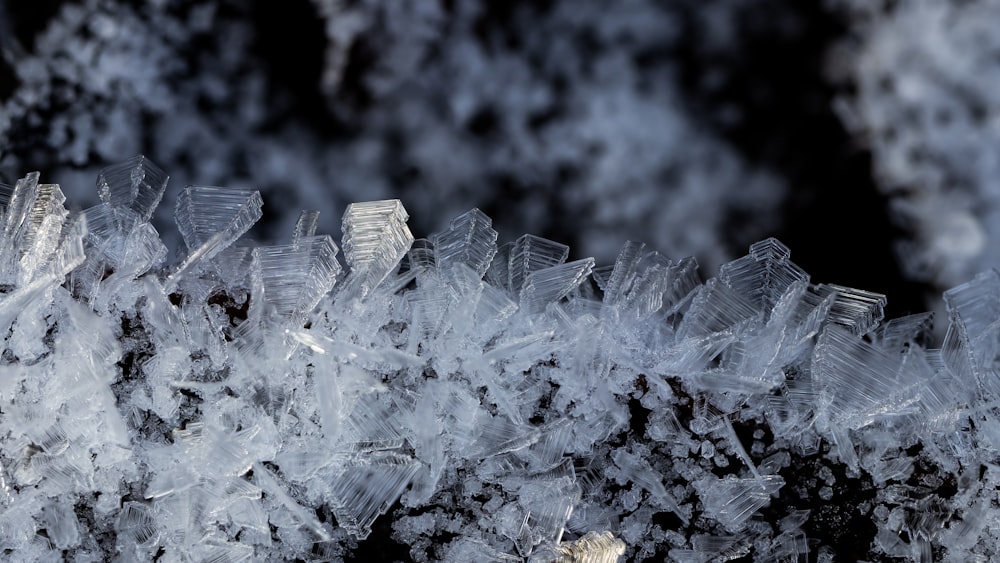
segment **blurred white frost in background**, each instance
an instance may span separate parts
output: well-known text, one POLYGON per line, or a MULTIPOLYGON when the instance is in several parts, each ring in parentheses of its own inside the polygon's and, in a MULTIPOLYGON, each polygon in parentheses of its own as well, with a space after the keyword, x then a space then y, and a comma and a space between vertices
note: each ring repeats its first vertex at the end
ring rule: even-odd
MULTIPOLYGON (((413 213, 418 234, 441 228, 445 220, 475 205, 491 211, 502 233, 547 233, 572 243, 575 250, 608 264, 624 239, 644 240, 669 256, 695 255, 711 269, 774 228, 785 189, 773 176, 747 165, 734 150, 688 116, 669 52, 680 41, 678 15, 690 2, 665 6, 645 0, 622 2, 610 11, 603 2, 553 2, 550 6, 514 5, 489 14, 481 2, 344 2, 317 0, 310 5, 325 26, 324 68, 313 85, 336 132, 323 132, 268 95, 268 71, 254 50, 268 30, 254 27, 248 4, 231 0, 181 7, 160 1, 140 5, 90 0, 62 6, 32 50, 8 39, 4 48, 20 82, 0 110, 0 147, 15 146, 0 162, 16 176, 31 165, 31 155, 56 151, 47 176, 67 187, 87 186, 98 168, 142 151, 169 170, 179 185, 195 182, 260 189, 275 220, 260 237, 289 232, 300 208, 320 209, 320 228, 336 233, 336 220, 349 202, 399 196, 413 213), (25 150, 12 135, 40 130, 47 149, 25 150), (727 231, 727 216, 754 217, 727 231)), ((714 6, 702 17, 712 25, 710 40, 724 43, 735 7, 714 6)), ((88 206, 92 193, 68 194, 71 200, 88 206)), ((176 190, 170 191, 160 209, 170 211, 176 190)), ((170 224, 162 213, 154 219, 158 226, 170 224)))
POLYGON ((898 243, 899 261, 909 277, 948 287, 968 280, 977 273, 1000 264, 1000 88, 1000 40, 995 28, 1000 20, 1000 0, 907 0, 899 2, 873 2, 866 0, 835 0, 834 5, 850 16, 850 33, 830 56, 834 78, 851 84, 851 91, 839 100, 837 109, 848 129, 872 152, 875 177, 901 226, 912 233, 912 238, 898 243))

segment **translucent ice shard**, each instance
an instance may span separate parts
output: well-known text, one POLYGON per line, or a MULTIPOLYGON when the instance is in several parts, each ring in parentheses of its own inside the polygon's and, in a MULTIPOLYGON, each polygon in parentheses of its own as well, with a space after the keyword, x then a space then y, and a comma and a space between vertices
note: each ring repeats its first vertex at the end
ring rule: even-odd
POLYGON ((128 209, 134 212, 140 222, 148 222, 162 198, 168 179, 168 175, 142 154, 120 163, 101 169, 98 178, 98 194, 103 203, 115 209, 128 209))
POLYGON ((262 201, 259 192, 241 189, 201 186, 187 186, 178 197, 176 208, 176 221, 188 249, 192 253, 222 234, 221 241, 214 243, 220 247, 237 238, 248 230, 261 216, 262 201))
POLYGON ((238 563, 252 560, 254 554, 254 550, 252 546, 231 542, 214 541, 210 542, 206 542, 206 549, 202 551, 203 561, 214 563, 238 563))
POLYGON ((1000 272, 994 269, 978 275, 971 281, 946 291, 943 296, 947 307, 951 323, 945 344, 945 360, 953 373, 960 378, 974 377, 979 386, 991 386, 1000 370, 1000 278, 1000 272))
POLYGON ((36 171, 17 181, 7 200, 6 204, 2 210, 2 235, 4 243, 4 253, 17 252, 19 248, 15 237, 22 231, 23 225, 27 222, 37 194, 39 175, 36 171))
POLYGON ((907 378, 901 378, 901 357, 883 350, 840 327, 828 325, 817 343, 812 368, 812 372, 821 391, 818 401, 818 411, 827 416, 839 427, 856 428, 869 424, 881 415, 898 414, 912 406, 915 399, 912 386, 918 383, 907 378))
POLYGON ((20 249, 20 261, 22 272, 22 281, 34 279, 36 272, 41 271, 55 253, 61 241, 64 225, 69 214, 63 206, 65 198, 57 184, 40 184, 37 188, 37 193, 26 222, 22 227, 18 242, 20 249))
POLYGON ((42 520, 50 540, 56 548, 62 550, 77 545, 80 539, 79 522, 71 506, 61 502, 54 502, 44 507, 42 514, 42 520))
POLYGON ((441 265, 462 262, 482 277, 489 267, 497 250, 496 242, 498 234, 491 226, 492 220, 478 209, 473 209, 453 219, 447 230, 431 237, 435 250, 436 262, 441 265))
POLYGON ((547 304, 556 302, 566 296, 578 287, 590 273, 594 264, 594 258, 588 258, 533 271, 528 275, 520 294, 520 299, 523 309, 534 312, 543 309, 547 304))
POLYGON ((517 424, 505 416, 497 416, 489 419, 482 426, 482 433, 478 441, 481 451, 480 457, 487 457, 518 450, 528 447, 538 441, 541 433, 535 428, 517 424))
POLYGON ((724 284, 720 283, 715 278, 707 282, 700 293, 694 300, 678 331, 678 339, 701 337, 724 331, 761 314, 759 310, 750 303, 747 298, 724 284))
POLYGON ((627 241, 618 256, 614 265, 609 268, 594 269, 594 278, 605 295, 604 302, 614 304, 624 300, 638 273, 637 268, 645 248, 645 244, 632 241, 627 241))
POLYGON ((155 524, 155 520, 148 505, 136 502, 128 501, 121 508, 115 528, 119 541, 124 541, 128 545, 144 546, 149 545, 156 541, 158 534, 155 524))
POLYGON ((338 523, 359 539, 364 539, 370 534, 372 523, 391 506, 402 494, 420 468, 420 463, 410 457, 393 453, 381 453, 358 462, 349 463, 341 475, 336 477, 332 488, 330 501, 338 523))
POLYGON ((621 472, 621 478, 634 483, 649 492, 652 498, 656 500, 666 508, 680 517, 682 521, 687 522, 689 518, 681 511, 677 502, 664 486, 662 475, 651 467, 646 461, 634 454, 620 450, 616 450, 613 456, 615 464, 621 472))
POLYGON ((510 250, 508 274, 509 278, 508 287, 516 294, 523 290, 531 273, 561 264, 565 261, 569 253, 569 247, 544 238, 533 235, 524 235, 516 240, 510 250))
POLYGON ((705 515, 717 519, 729 532, 738 532, 744 528, 748 519, 761 508, 770 502, 771 495, 785 484, 781 476, 769 475, 761 478, 739 478, 728 476, 722 479, 708 478, 696 484, 705 510, 705 515))
POLYGON ((557 544, 561 541, 567 523, 575 506, 580 501, 581 491, 575 480, 571 463, 564 463, 558 468, 565 467, 569 468, 569 475, 560 476, 553 478, 542 478, 532 479, 522 484, 518 501, 528 516, 526 524, 535 546, 544 541, 557 544))
POLYGON ((352 271, 348 283, 350 287, 349 293, 355 292, 362 297, 366 295, 392 273, 411 246, 414 238, 406 224, 408 215, 399 200, 385 200, 350 204, 344 214, 342 245, 346 260, 352 271))
POLYGON ((491 286, 500 289, 510 290, 510 258, 514 243, 508 242, 498 246, 493 259, 483 279, 491 286))
POLYGON ((341 269, 336 257, 338 250, 331 237, 325 235, 303 237, 288 245, 259 247, 253 250, 253 275, 259 279, 264 302, 282 317, 293 319, 312 310, 324 295, 331 290, 341 269))
POLYGON ((548 468, 560 461, 568 449, 572 434, 572 425, 568 419, 563 418, 547 426, 542 432, 540 439, 531 449, 533 466, 538 469, 548 468))
POLYGON ((0 282, 15 285, 24 285, 35 279, 42 273, 50 270, 58 254, 57 250, 67 234, 67 227, 71 226, 67 220, 69 213, 63 206, 65 197, 57 184, 38 184, 38 173, 33 173, 18 181, 11 191, 6 205, 0 211, 0 225, 2 229, 0 245, 0 274, 3 278, 0 282))
POLYGON ((359 398, 351 410, 346 423, 347 433, 344 439, 355 448, 361 450, 380 450, 400 448, 403 444, 403 438, 398 429, 398 407, 392 403, 391 397, 386 394, 368 393, 359 398))
POLYGON ((407 299, 413 313, 411 327, 410 351, 415 353, 417 347, 421 341, 432 340, 441 329, 450 304, 454 301, 455 297, 447 286, 432 284, 428 287, 421 287, 407 293, 407 299))
POLYGON ((800 280, 808 280, 807 273, 790 261, 790 250, 773 237, 751 245, 749 255, 724 265, 720 268, 719 279, 734 289, 750 298, 762 311, 769 311, 791 285, 800 280))
POLYGON ((735 535, 731 536, 724 536, 701 534, 697 534, 692 537, 691 542, 692 549, 672 549, 669 553, 672 561, 679 563, 694 563, 723 562, 735 560, 744 557, 750 553, 752 545, 745 539, 735 535))
POLYGON ((261 217, 262 200, 259 192, 239 189, 199 186, 188 186, 178 197, 176 209, 176 221, 189 252, 188 256, 171 276, 167 285, 171 287, 182 277, 202 263, 211 259, 230 245, 249 230, 261 217))
POLYGON ((319 521, 312 512, 301 505, 292 498, 288 494, 269 470, 259 463, 255 463, 253 467, 254 477, 262 490, 279 504, 286 508, 299 524, 307 528, 322 540, 329 541, 332 535, 329 526, 319 521))
POLYGON ((820 286, 820 291, 832 291, 837 294, 830 311, 830 320, 847 328, 853 333, 859 335, 867 334, 881 322, 884 316, 884 308, 886 301, 885 295, 867 291, 830 284, 824 284, 820 286))
MULTIPOLYGON (((692 258, 686 258, 675 263, 655 251, 645 251, 645 246, 640 243, 628 242, 623 247, 604 285, 604 302, 612 307, 619 318, 627 327, 636 321, 646 320, 658 313, 665 317, 676 313, 679 305, 700 283, 697 272, 697 262, 692 258)), ((595 277, 600 285, 599 274, 595 277)), ((660 336, 651 334, 652 339, 660 336)))
POLYGON ((302 211, 296 223, 293 234, 293 243, 301 239, 314 236, 317 228, 319 215, 319 211, 302 211))

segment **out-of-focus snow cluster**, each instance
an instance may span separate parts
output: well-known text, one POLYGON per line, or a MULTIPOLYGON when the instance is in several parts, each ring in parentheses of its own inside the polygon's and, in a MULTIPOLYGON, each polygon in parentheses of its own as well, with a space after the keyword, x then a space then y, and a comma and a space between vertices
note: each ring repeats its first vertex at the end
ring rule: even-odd
POLYGON ((415 561, 610 561, 652 558, 692 562, 751 557, 756 561, 884 557, 954 561, 987 560, 998 556, 996 455, 1000 448, 996 364, 1000 309, 1000 275, 994 270, 946 293, 949 330, 941 348, 924 347, 932 317, 919 315, 883 322, 884 295, 833 285, 814 285, 776 239, 762 240, 703 284, 694 259, 671 260, 639 243, 625 243, 613 265, 595 265, 594 258, 570 259, 568 246, 529 234, 501 244, 488 216, 475 209, 456 216, 444 230, 415 240, 398 199, 354 203, 343 213, 343 261, 331 236, 318 234, 316 212, 303 212, 284 240, 262 247, 242 237, 263 214, 258 191, 189 185, 176 196, 175 219, 186 249, 174 264, 150 221, 165 193, 168 177, 147 158, 138 157, 103 170, 98 177, 99 204, 76 214, 66 211, 60 186, 40 183, 37 172, 0 191, 0 319, 6 331, 0 364, 0 550, 16 560, 341 560, 357 553, 380 520, 415 561))
MULTIPOLYGON (((352 201, 399 196, 413 211, 419 226, 429 232, 444 226, 435 222, 473 207, 504 210, 496 217, 503 230, 563 233, 587 253, 610 261, 623 237, 641 238, 670 253, 693 252, 714 267, 731 257, 732 240, 754 241, 774 226, 785 188, 773 176, 747 165, 732 148, 690 118, 677 80, 672 51, 681 40, 678 28, 695 3, 624 2, 609 11, 603 2, 502 3, 402 1, 252 3, 224 0, 205 4, 87 0, 63 5, 32 44, 5 47, 18 83, 0 108, 0 144, 13 146, 4 164, 14 171, 40 165, 66 185, 84 185, 103 162, 122 160, 139 147, 181 179, 221 185, 255 185, 275 203, 267 237, 290 230, 301 207, 320 208, 323 228, 336 233, 334 218, 352 201), (305 13, 289 30, 269 25, 294 8, 305 13), (311 32, 319 42, 315 53, 295 50, 311 32), (275 85, 280 76, 297 75, 293 91, 275 85), (729 222, 732 216, 754 217, 753 221, 729 222)), ((715 42, 724 41, 729 9, 713 5, 715 42)), ((171 218, 162 214, 153 220, 165 232, 171 218)), ((79 194, 77 201, 92 202, 90 194, 79 194)))
POLYGON ((851 86, 836 106, 846 126, 872 153, 876 179, 901 224, 913 237, 898 244, 900 263, 913 278, 935 282, 940 287, 951 286, 1000 263, 1000 152, 1000 98, 995 94, 1000 86, 1000 50, 993 24, 1000 16, 1000 1, 909 0, 900 2, 869 2, 865 0, 837 0, 832 3, 847 14, 850 33, 831 54, 833 77, 851 86))

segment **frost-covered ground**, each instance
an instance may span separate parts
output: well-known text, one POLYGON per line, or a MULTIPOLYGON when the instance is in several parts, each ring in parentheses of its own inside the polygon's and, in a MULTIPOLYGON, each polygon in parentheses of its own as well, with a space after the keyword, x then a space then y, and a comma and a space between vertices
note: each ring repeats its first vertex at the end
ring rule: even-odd
POLYGON ((733 560, 780 561, 852 559, 991 560, 1000 548, 995 524, 1000 443, 995 371, 1000 275, 994 271, 947 292, 947 333, 942 345, 929 345, 933 315, 921 313, 884 322, 885 295, 812 281, 776 239, 760 241, 705 282, 694 259, 671 260, 639 243, 625 243, 613 265, 569 257, 569 246, 529 234, 502 245, 489 217, 475 208, 454 218, 446 229, 415 240, 399 199, 352 203, 343 215, 343 257, 330 235, 317 234, 317 213, 306 210, 283 240, 260 246, 242 238, 263 214, 259 191, 193 185, 179 192, 174 214, 185 248, 174 263, 150 222, 169 180, 151 160, 138 156, 99 173, 99 205, 70 214, 62 191, 33 173, 0 190, 0 322, 9 327, 0 359, 0 548, 9 559, 40 561, 326 560, 503 561, 733 560))
MULTIPOLYGON (((217 549, 219 555, 466 559, 622 546, 629 558, 751 558, 809 546, 810 556, 967 558, 966 547, 991 557, 993 498, 973 501, 995 478, 991 374, 994 274, 950 294, 947 311, 938 294, 996 265, 996 180, 993 0, 799 3, 784 0, 644 2, 514 2, 498 7, 476 2, 123 2, 103 0, 0 2, 0 181, 12 184, 33 169, 67 193, 68 216, 52 187, 42 187, 31 222, 11 224, 9 207, 20 205, 3 190, 7 307, 20 310, 3 359, 10 369, 3 450, 10 537, 66 552, 154 556, 217 549), (397 275, 402 292, 343 311, 376 280, 338 286, 313 319, 299 296, 250 311, 263 286, 287 284, 296 260, 319 260, 302 292, 319 295, 333 274, 332 240, 311 238, 312 229, 338 237, 348 203, 401 198, 416 236, 447 232, 448 221, 475 206, 491 215, 501 258, 477 281, 442 273, 441 238, 416 242, 397 275), (203 202, 246 193, 181 187, 190 184, 261 190, 267 210, 239 245, 288 244, 294 232, 311 244, 222 253, 210 220, 186 230, 174 227, 174 211, 204 212, 203 202), (313 427, 280 425, 295 396, 248 397, 219 381, 240 381, 269 364, 244 365, 253 354, 274 355, 259 332, 278 320, 296 317, 280 345, 290 389, 307 389, 319 403, 300 405, 313 427), (144 201, 137 218, 111 208, 132 206, 128 189, 103 208, 93 182, 100 168, 142 152, 173 176, 159 206, 144 201), (18 383, 47 372, 61 353, 87 356, 94 413, 58 395, 42 408, 25 407, 18 383), (780 237, 821 286, 765 281, 752 290, 734 272, 750 262, 786 265, 783 246, 767 242, 702 287, 681 257, 696 255, 705 278, 770 234, 780 237), (634 256, 639 280, 679 274, 678 295, 615 297, 610 269, 626 239, 650 243, 634 256), (492 338, 462 333, 462 352, 504 356, 475 369, 449 355, 470 303, 489 298, 518 304, 498 311, 492 338), (395 482, 389 514, 375 520, 369 539, 341 499, 372 474, 395 482), (380 351, 399 365, 338 348, 325 356, 359 355, 362 370, 333 378, 347 387, 315 390, 324 337, 380 351), (180 332, 165 345, 135 311, 128 296, 164 291, 180 332), (155 481, 186 456, 213 455, 222 442, 238 444, 232 467, 216 459, 179 490, 155 481), (355 445, 329 463, 275 457, 295 448, 291 437, 355 445), (467 398, 471 419, 424 424, 418 413, 463 406, 418 403, 425 396, 467 398), (577 288, 540 297, 507 269, 537 251, 524 268, 557 267, 535 281, 577 288), (607 351, 606 364, 574 365, 589 401, 574 401, 560 353, 582 362, 582 351, 607 351), (120 340, 117 349, 78 351, 67 326, 120 340), (547 513, 541 524, 531 502, 574 507, 559 547, 553 538, 560 516, 547 513), (934 307, 939 315, 876 326, 883 305, 893 317, 934 307), (736 519, 714 492, 746 495, 748 511, 736 519), (247 405, 272 417, 276 433, 233 414, 247 405), (177 501, 194 517, 183 531, 163 523, 177 501), (371 417, 385 419, 378 439, 352 435, 371 417), (511 449, 490 450, 491 433, 519 434, 511 449), (44 268, 24 256, 54 252, 61 238, 63 256, 44 268), (78 415, 99 425, 101 436, 78 435, 78 415), (322 324, 331 316, 363 318, 373 326, 322 324), (85 262, 74 245, 86 207, 85 262), (155 440, 165 440, 164 458, 146 459, 155 440), (764 367, 747 350, 774 351, 764 367), (861 287, 889 295, 844 292, 836 287, 861 287), (549 247, 524 232, 570 244, 549 247), (506 369, 524 363, 513 388, 506 369), (205 491, 231 481, 246 490, 205 491), (198 352, 204 337, 225 342, 198 352), (240 441, 256 431, 271 443, 240 441), (812 432, 816 443, 786 441, 812 432), (498 411, 506 397, 521 410, 498 411), (841 399, 836 385, 859 390, 841 399), (111 490, 123 475, 129 490, 111 490), (456 384, 447 374, 473 373, 456 384)), ((241 210, 239 225, 254 224, 256 200, 241 210)), ((473 232, 483 232, 485 216, 465 215, 473 232)), ((361 259, 345 248, 348 271, 361 259)), ((403 220, 395 207, 375 215, 403 220)))

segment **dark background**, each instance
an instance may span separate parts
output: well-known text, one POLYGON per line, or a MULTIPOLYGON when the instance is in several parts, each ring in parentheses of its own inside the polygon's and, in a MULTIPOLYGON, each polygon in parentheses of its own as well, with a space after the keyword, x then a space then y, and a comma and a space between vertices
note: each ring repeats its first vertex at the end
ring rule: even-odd
MULTIPOLYGON (((769 171, 787 186, 787 193, 777 210, 778 220, 762 234, 776 236, 792 248, 793 258, 819 282, 833 282, 889 294, 889 314, 923 311, 929 287, 903 279, 891 247, 899 235, 872 180, 870 155, 847 134, 831 108, 839 89, 826 77, 829 50, 849 32, 843 15, 814 2, 764 0, 734 4, 723 12, 730 19, 729 40, 720 46, 704 17, 707 10, 719 10, 717 3, 679 2, 663 4, 674 25, 669 39, 640 52, 636 68, 657 72, 658 61, 669 61, 686 116, 699 128, 725 141, 748 165, 769 171)), ((366 77, 379 62, 377 36, 357 39, 346 52, 341 82, 333 92, 321 88, 328 40, 314 3, 304 0, 277 3, 258 1, 242 12, 224 4, 215 15, 216 21, 240 21, 248 33, 241 56, 266 77, 267 112, 258 129, 263 136, 292 121, 308 131, 308 142, 351 143, 365 123, 346 114, 363 113, 381 102, 366 84, 366 77)), ((47 128, 50 117, 74 110, 75 99, 61 99, 81 86, 57 83, 28 117, 15 120, 0 141, 4 180, 10 182, 26 171, 93 170, 107 164, 99 153, 67 160, 47 128)), ((533 207, 543 209, 549 220, 535 220, 536 233, 580 248, 575 226, 586 219, 560 203, 567 199, 557 188, 576 172, 570 168, 554 175, 543 175, 526 188, 519 177, 484 169, 481 184, 469 198, 495 218, 533 207), (526 190, 542 195, 526 201, 526 190)), ((32 53, 36 38, 67 3, 47 1, 0 3, 6 61, 0 64, 0 99, 15 94, 20 81, 14 70, 20 57, 32 53)), ((480 13, 476 30, 483 45, 503 41, 516 54, 520 34, 533 34, 523 22, 545 17, 554 2, 492 3, 480 13)), ((742 226, 759 221, 755 214, 726 209, 721 229, 725 255, 736 257, 762 233, 748 239, 742 226)), ((504 116, 486 106, 466 123, 471 138, 495 139, 504 116)), ((190 59, 185 71, 193 82, 213 70, 199 62, 200 52, 220 49, 210 41, 194 41, 179 48, 175 55, 190 59)), ((386 185, 404 188, 421 170, 400 170, 385 166, 386 185)), ((157 142, 154 132, 140 122, 137 152, 156 153, 157 142)), ((218 119, 228 108, 200 98, 195 104, 207 119, 218 119)), ((445 218, 414 218, 417 236, 438 227, 445 218)), ((183 177, 185 162, 159 162, 173 177, 183 177)), ((233 154, 231 171, 245 170, 247 154, 233 154)), ((80 180, 68 174, 61 181, 72 203, 69 184, 80 180)), ((160 117, 146 108, 139 115, 149 121, 160 117)), ((580 50, 607 48, 579 41, 580 50)), ((142 4, 120 3, 142 15, 142 4)), ((178 3, 177 11, 191 10, 195 3, 178 3)), ((517 235, 501 229, 501 238, 517 235)), ((225 180, 228 170, 211 179, 225 180)), ((700 247, 687 250, 699 257, 700 247)), ((636 229, 623 223, 622 232, 636 229)), ((310 201, 294 201, 304 208, 310 201)), ((435 53, 426 64, 433 67, 435 53)))

